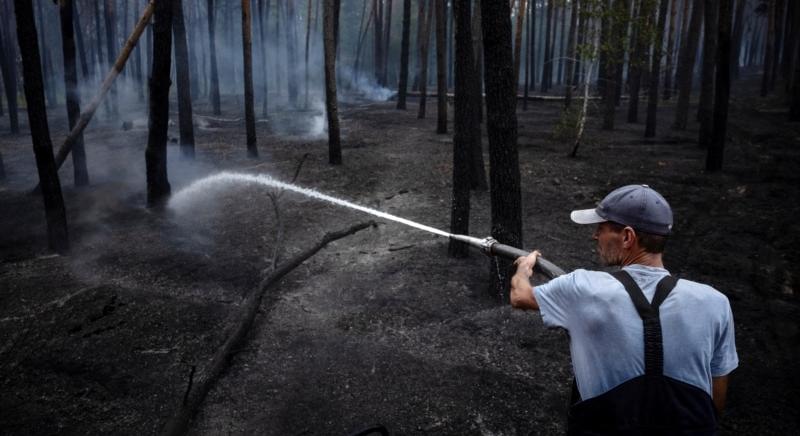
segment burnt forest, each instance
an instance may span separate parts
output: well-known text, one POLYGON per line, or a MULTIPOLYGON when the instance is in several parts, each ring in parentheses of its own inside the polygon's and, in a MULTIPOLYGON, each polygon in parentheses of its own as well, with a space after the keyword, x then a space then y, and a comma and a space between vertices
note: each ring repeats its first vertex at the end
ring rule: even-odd
POLYGON ((509 291, 517 257, 538 249, 542 254, 530 282, 535 286, 577 269, 615 271, 601 260, 594 227, 572 222, 570 211, 595 207, 609 192, 623 185, 648 185, 667 198, 675 218, 663 258, 670 275, 709 285, 727 297, 733 314, 738 367, 728 376, 727 403, 716 424, 720 435, 800 435, 800 249, 800 1, 787 0, 1 0, 0 17, 0 435, 221 435, 565 435, 574 376, 568 331, 546 327, 540 312, 513 308, 509 291))

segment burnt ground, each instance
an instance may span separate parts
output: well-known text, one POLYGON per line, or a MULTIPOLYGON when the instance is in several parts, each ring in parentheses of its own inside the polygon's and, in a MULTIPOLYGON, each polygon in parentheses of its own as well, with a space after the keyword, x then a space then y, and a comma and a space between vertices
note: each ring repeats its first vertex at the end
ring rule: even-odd
MULTIPOLYGON (((283 235, 279 259, 287 259, 318 241, 324 234, 371 218, 362 214, 288 193, 279 199, 280 220, 276 219, 268 189, 248 185, 205 191, 183 210, 149 210, 144 207, 144 149, 147 133, 140 106, 122 116, 137 120, 127 132, 101 115, 86 132, 92 187, 73 188, 70 163, 61 172, 72 242, 71 255, 58 257, 47 250, 41 199, 27 194, 37 179, 28 135, 0 137, 0 146, 9 176, 0 188, 0 434, 156 434, 183 399, 193 367, 202 368, 223 340, 222 332, 238 312, 243 297, 256 288, 271 259, 279 227, 283 235)), ((566 334, 545 329, 538 314, 515 311, 487 294, 491 262, 477 253, 465 260, 449 259, 444 239, 380 219, 378 226, 331 244, 271 288, 245 344, 236 351, 191 425, 191 434, 347 434, 373 423, 383 423, 396 434, 555 434, 563 431, 571 373, 566 334)), ((797 434, 800 385, 797 378, 799 253, 800 125, 787 123, 780 101, 751 98, 756 88, 743 85, 735 87, 724 172, 705 174, 703 150, 696 148, 696 123, 686 132, 671 132, 672 102, 662 105, 659 135, 653 142, 642 140, 642 125, 624 124, 625 107, 618 111, 618 131, 601 132, 598 118, 590 119, 586 141, 575 160, 565 157, 571 146, 552 137, 561 107, 560 102, 536 102, 518 116, 526 243, 566 269, 598 267, 590 238, 591 230, 570 224, 568 211, 595 204, 610 189, 627 183, 648 183, 663 193, 675 208, 676 224, 665 262, 674 274, 711 284, 727 295, 733 306, 740 366, 732 376, 722 434, 797 434)), ((226 100, 224 117, 210 117, 208 108, 198 104, 197 159, 190 163, 179 158, 176 145, 170 145, 170 178, 174 192, 201 176, 224 170, 265 173, 288 182, 307 153, 296 183, 444 229, 449 225, 452 136, 435 134, 435 104, 426 120, 416 120, 416 102, 405 113, 394 110, 394 104, 353 101, 342 105, 344 166, 328 166, 326 140, 303 135, 310 112, 280 110, 258 123, 260 159, 245 158, 245 136, 238 101, 226 100)), ((471 234, 482 237, 489 233, 489 195, 478 191, 472 196, 471 234)), ((62 137, 66 125, 62 107, 49 110, 54 138, 62 137)), ((7 132, 6 117, 0 119, 0 131, 7 132)))

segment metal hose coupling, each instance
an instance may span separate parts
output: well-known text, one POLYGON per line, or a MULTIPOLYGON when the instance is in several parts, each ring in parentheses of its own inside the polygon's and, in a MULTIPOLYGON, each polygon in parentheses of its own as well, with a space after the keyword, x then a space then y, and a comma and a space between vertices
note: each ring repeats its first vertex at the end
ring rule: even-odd
POLYGON ((487 256, 493 256, 494 254, 492 251, 492 246, 498 242, 493 237, 478 238, 474 237, 465 235, 454 234, 450 234, 449 237, 454 240, 466 243, 480 250, 487 256))

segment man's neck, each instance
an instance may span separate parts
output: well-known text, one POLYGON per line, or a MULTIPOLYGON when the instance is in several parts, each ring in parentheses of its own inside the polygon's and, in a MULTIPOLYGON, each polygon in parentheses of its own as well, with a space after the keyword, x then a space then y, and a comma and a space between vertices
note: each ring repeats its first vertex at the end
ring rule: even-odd
POLYGON ((662 253, 650 253, 641 251, 636 253, 630 253, 621 263, 622 267, 630 265, 640 265, 652 267, 664 268, 662 257, 662 253))

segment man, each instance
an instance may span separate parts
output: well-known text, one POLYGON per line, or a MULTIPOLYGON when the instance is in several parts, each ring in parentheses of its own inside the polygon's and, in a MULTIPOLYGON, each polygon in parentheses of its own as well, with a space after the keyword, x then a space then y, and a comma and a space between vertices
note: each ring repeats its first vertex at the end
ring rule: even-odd
POLYGON ((594 234, 600 259, 608 265, 622 267, 620 271, 609 273, 580 269, 533 288, 529 281, 539 252, 517 259, 517 271, 511 282, 510 301, 514 308, 539 310, 545 326, 568 329, 575 381, 569 420, 569 434, 715 434, 717 417, 724 407, 728 376, 738 365, 731 308, 725 296, 709 286, 683 279, 677 280, 663 267, 662 255, 667 237, 671 233, 673 218, 670 206, 662 196, 646 185, 628 185, 609 193, 595 209, 573 211, 570 219, 579 224, 597 224, 594 234))

